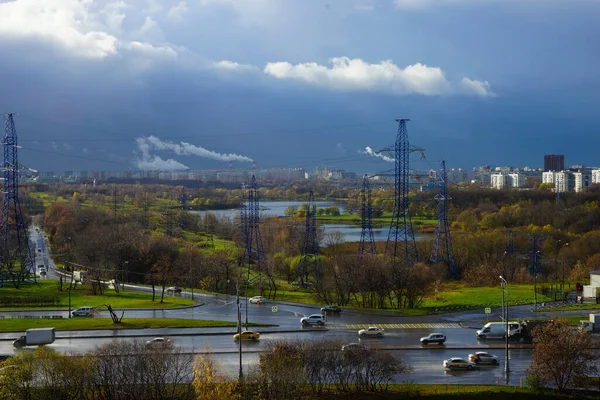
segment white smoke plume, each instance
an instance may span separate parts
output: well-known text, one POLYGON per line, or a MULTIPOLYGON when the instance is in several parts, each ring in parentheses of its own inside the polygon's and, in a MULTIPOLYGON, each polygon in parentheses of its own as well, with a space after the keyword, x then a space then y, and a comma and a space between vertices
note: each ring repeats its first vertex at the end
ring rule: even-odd
POLYGON ((394 159, 383 154, 374 152, 371 147, 367 146, 364 151, 359 151, 360 154, 365 154, 371 157, 378 158, 382 159, 384 161, 393 163, 395 161, 394 159))
POLYGON ((197 146, 185 142, 175 143, 162 140, 154 136, 150 136, 148 137, 142 137, 137 139, 138 147, 145 146, 148 150, 153 149, 163 151, 172 151, 178 155, 195 156, 221 161, 254 162, 251 158, 245 156, 234 154, 227 154, 219 153, 197 146))
POLYGON ((140 157, 134 160, 134 164, 139 170, 146 171, 164 171, 168 172, 186 170, 190 168, 175 160, 171 159, 165 160, 158 156, 152 155, 150 153, 151 147, 145 138, 137 138, 136 141, 138 150, 141 154, 140 157))

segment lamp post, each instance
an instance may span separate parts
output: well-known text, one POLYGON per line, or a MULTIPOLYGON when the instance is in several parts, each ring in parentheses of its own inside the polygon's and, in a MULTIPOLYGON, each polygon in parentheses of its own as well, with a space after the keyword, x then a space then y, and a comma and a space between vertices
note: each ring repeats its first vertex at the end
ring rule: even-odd
MULTIPOLYGON (((562 264, 562 278, 561 291, 563 292, 563 296, 564 296, 564 292, 565 274, 565 258, 564 253, 563 251, 562 264)), ((565 247, 569 247, 569 243, 567 243, 566 242, 565 247)))
POLYGON ((555 243, 554 261, 555 277, 555 286, 554 295, 555 293, 554 299, 556 302, 556 288, 558 285, 558 266, 557 262, 558 260, 558 256, 559 244, 563 241, 559 240, 558 239, 555 243))
POLYGON ((238 335, 239 349, 239 371, 238 375, 239 381, 243 381, 242 355, 242 333, 240 301, 239 290, 239 280, 236 284, 237 307, 238 325, 238 331, 239 337, 238 335))
POLYGON ((129 261, 125 261, 124 264, 124 271, 122 271, 122 291, 124 291, 124 286, 125 280, 127 276, 129 261))
POLYGON ((536 251, 534 254, 534 263, 533 267, 534 271, 534 311, 537 311, 537 283, 538 263, 538 259, 540 252, 541 251, 536 251))
POLYGON ((508 316, 508 303, 505 307, 505 286, 507 285, 507 281, 501 276, 500 276, 502 292, 502 306, 504 315, 505 325, 505 374, 508 380, 508 374, 510 373, 509 362, 509 339, 508 316))

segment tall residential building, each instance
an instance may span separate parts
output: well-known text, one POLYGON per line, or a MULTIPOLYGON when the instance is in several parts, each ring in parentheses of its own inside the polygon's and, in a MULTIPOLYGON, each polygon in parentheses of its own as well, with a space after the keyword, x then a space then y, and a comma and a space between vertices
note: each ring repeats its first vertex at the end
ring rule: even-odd
POLYGON ((591 171, 592 183, 593 184, 600 184, 600 169, 595 169, 591 171))
POLYGON ((568 171, 552 172, 554 171, 543 172, 542 179, 542 183, 550 183, 554 184, 554 191, 561 193, 569 191, 575 190, 575 178, 572 172, 568 171))
POLYGON ((516 173, 510 173, 506 174, 502 173, 496 173, 490 175, 491 186, 496 189, 502 189, 505 187, 519 188, 525 185, 526 176, 524 174, 516 173))
POLYGON ((549 155, 544 155, 544 172, 553 171, 563 171, 565 168, 564 155, 558 155, 553 154, 549 155))
POLYGON ((590 172, 584 171, 578 171, 580 172, 575 172, 573 173, 574 181, 574 186, 575 192, 580 192, 584 189, 590 187, 592 183, 592 176, 590 172))

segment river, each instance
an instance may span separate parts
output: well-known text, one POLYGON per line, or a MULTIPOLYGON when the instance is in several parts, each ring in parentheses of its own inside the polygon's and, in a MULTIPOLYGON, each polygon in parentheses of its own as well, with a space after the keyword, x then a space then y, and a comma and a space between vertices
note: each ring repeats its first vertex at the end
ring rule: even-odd
MULTIPOLYGON (((260 207, 261 217, 280 217, 285 216, 286 209, 291 206, 299 208, 302 204, 306 204, 305 202, 295 201, 265 201, 260 203, 260 207)), ((343 235, 345 242, 356 242, 360 241, 361 233, 361 225, 330 223, 318 223, 323 227, 325 234, 336 231, 340 231, 343 235)), ((218 218, 225 217, 233 219, 238 215, 239 210, 235 209, 228 209, 226 210, 221 210, 199 211, 198 213, 202 216, 208 213, 212 213, 218 218)), ((387 225, 383 227, 373 228, 373 232, 375 241, 383 241, 387 240, 389 229, 387 225)), ((337 206, 342 214, 345 209, 345 203, 329 201, 315 201, 316 208, 324 208, 332 206, 337 206)), ((418 234, 414 234, 417 239, 423 235, 418 234)))

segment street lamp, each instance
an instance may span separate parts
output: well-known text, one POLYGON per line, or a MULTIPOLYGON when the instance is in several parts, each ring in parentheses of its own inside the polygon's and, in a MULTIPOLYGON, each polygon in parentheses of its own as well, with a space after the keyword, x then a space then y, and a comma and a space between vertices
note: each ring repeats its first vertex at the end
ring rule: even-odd
MULTIPOLYGON (((559 240, 558 239, 555 243, 554 261, 555 279, 555 287, 559 286, 558 285, 558 266, 557 262, 558 256, 559 244, 563 241, 559 240)), ((555 296, 554 300, 556 301, 556 288, 554 291, 555 296)))
POLYGON ((237 307, 238 327, 238 331, 239 337, 238 335, 239 349, 239 381, 242 381, 243 377, 242 358, 242 336, 241 313, 240 305, 239 286, 239 280, 236 284, 237 307))
POLYGON ((534 254, 534 263, 533 267, 534 271, 534 311, 537 311, 537 282, 538 264, 538 260, 539 254, 542 252, 538 251, 537 250, 534 254))
POLYGON ((500 276, 502 292, 502 306, 504 315, 505 325, 505 374, 508 380, 508 375, 510 371, 509 364, 509 345, 508 310, 508 303, 505 307, 505 286, 507 285, 507 281, 501 276, 500 276))
MULTIPOLYGON (((565 270, 565 256, 563 251, 562 266, 562 278, 561 291, 563 292, 563 296, 564 296, 565 270)), ((567 243, 566 242, 565 247, 569 247, 569 243, 567 243)))

